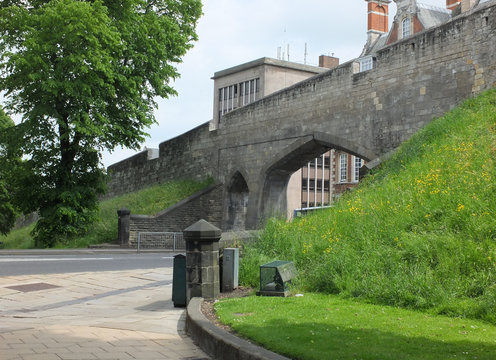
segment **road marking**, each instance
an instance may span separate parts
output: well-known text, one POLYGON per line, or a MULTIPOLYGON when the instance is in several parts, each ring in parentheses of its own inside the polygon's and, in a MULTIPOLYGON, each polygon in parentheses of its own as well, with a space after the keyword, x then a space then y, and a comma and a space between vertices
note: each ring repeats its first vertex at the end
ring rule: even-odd
POLYGON ((112 259, 114 258, 111 257, 107 258, 0 258, 0 262, 47 262, 68 261, 99 261, 114 260, 112 259))

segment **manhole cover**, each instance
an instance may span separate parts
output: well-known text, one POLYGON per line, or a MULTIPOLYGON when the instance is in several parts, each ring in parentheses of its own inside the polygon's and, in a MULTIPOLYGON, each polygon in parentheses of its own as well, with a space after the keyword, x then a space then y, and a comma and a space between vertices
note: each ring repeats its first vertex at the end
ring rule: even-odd
POLYGON ((53 285, 46 283, 32 283, 34 284, 29 284, 13 286, 7 286, 6 288, 22 292, 29 292, 45 290, 50 289, 57 288, 60 286, 53 285))

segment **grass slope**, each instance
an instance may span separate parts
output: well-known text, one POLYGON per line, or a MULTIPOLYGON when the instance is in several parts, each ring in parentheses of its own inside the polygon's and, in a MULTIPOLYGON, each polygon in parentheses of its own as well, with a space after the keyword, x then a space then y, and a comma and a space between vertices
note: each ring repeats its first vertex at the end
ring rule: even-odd
POLYGON ((380 170, 366 178, 357 190, 343 196, 333 209, 318 212, 290 223, 276 220, 270 220, 259 240, 254 246, 245 249, 245 255, 241 262, 240 279, 251 286, 258 286, 258 265, 274 259, 295 261, 300 274, 297 285, 302 290, 359 298, 372 303, 428 310, 435 313, 482 319, 496 324, 496 140, 496 91, 492 90, 466 102, 443 117, 432 122, 400 147, 391 160, 384 163, 380 170))
MULTIPOLYGON (((115 241, 117 237, 117 210, 121 208, 128 208, 134 214, 152 215, 169 207, 211 184, 212 180, 210 179, 202 182, 190 181, 189 180, 168 182, 107 200, 100 202, 100 221, 97 222, 88 233, 80 237, 67 239, 63 242, 55 245, 59 248, 69 248, 86 247, 89 245, 115 241)), ((10 248, 25 249, 34 247, 34 242, 30 234, 33 225, 13 231, 8 236, 0 236, 0 241, 4 243, 4 248, 10 248)))

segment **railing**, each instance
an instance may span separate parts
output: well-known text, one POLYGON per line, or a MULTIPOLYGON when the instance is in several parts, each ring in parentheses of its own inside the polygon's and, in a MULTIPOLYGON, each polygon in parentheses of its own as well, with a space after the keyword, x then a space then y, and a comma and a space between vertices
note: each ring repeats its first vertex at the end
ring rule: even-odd
POLYGON ((311 207, 296 209, 293 212, 293 218, 301 217, 301 216, 305 215, 310 212, 323 209, 330 208, 333 206, 331 205, 327 206, 311 207))
POLYGON ((181 250, 185 250, 185 243, 182 232, 137 232, 137 249, 138 253, 141 249, 148 248, 160 248, 167 249, 173 251, 181 250))

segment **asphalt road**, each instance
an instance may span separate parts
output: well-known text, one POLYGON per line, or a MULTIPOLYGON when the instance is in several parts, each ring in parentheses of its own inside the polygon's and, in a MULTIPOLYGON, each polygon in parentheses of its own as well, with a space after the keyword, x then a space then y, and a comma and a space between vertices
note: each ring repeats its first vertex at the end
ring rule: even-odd
POLYGON ((62 252, 55 254, 45 253, 7 254, 0 252, 0 276, 30 275, 35 274, 49 274, 100 271, 114 271, 155 268, 169 268, 173 266, 173 253, 162 252, 154 253, 88 253, 84 252, 78 253, 66 253, 62 252))

